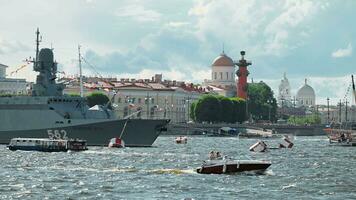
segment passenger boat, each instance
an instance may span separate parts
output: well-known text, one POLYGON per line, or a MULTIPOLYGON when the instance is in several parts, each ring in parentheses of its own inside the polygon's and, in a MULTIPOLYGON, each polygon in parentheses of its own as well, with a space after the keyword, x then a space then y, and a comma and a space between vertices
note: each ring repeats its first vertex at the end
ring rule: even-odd
POLYGON ((69 150, 74 151, 80 151, 87 150, 86 144, 86 140, 74 140, 72 139, 68 140, 58 139, 36 138, 12 138, 8 147, 11 150, 37 151, 50 152, 65 152, 69 150))
POLYGON ((205 161, 202 166, 196 169, 197 173, 206 174, 225 174, 241 172, 262 172, 266 170, 271 164, 271 162, 269 161, 247 160, 228 160, 224 159, 226 160, 215 160, 205 161))

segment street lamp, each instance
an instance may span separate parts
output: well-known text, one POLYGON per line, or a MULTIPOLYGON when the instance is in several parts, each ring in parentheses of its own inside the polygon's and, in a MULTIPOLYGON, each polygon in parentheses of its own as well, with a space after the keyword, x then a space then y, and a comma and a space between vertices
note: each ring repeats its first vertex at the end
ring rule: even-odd
POLYGON ((147 110, 146 112, 147 120, 149 117, 149 108, 150 100, 153 98, 150 97, 148 92, 147 91, 147 95, 145 99, 145 102, 147 106, 147 110))
POLYGON ((251 121, 249 119, 249 110, 248 109, 249 97, 246 97, 246 102, 245 100, 246 104, 246 119, 249 121, 247 122, 251 121))
POLYGON ((267 102, 269 110, 268 117, 270 124, 271 122, 271 109, 273 101, 272 99, 268 99, 267 102))
POLYGON ((188 118, 187 122, 191 121, 189 120, 190 118, 190 105, 191 97, 189 97, 184 101, 186 101, 188 105, 187 104, 188 108, 187 106, 188 114, 187 118, 188 118))
POLYGON ((330 100, 328 96, 327 99, 327 124, 331 123, 330 122, 330 115, 329 104, 329 100, 330 100))

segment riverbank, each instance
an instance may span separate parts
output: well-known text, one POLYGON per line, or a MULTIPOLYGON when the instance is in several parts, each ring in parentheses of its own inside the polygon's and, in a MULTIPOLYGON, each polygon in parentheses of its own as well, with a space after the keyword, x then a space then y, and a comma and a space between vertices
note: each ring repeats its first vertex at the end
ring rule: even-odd
POLYGON ((167 132, 163 133, 166 135, 194 135, 213 134, 217 134, 221 131, 219 129, 223 127, 229 127, 235 129, 240 132, 246 132, 246 129, 259 130, 264 130, 273 131, 274 134, 289 134, 299 136, 320 136, 325 134, 323 130, 324 126, 322 125, 304 126, 292 125, 270 124, 233 124, 221 123, 213 124, 191 123, 186 124, 182 123, 180 124, 168 124, 167 128, 167 132))

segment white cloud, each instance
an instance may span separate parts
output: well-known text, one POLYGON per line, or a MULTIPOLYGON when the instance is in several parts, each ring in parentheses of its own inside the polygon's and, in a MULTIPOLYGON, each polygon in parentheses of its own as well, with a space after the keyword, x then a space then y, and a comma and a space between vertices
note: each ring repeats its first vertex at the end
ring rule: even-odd
POLYGON ((139 22, 157 21, 160 20, 161 16, 161 14, 156 11, 152 10, 146 9, 141 5, 127 5, 127 6, 120 8, 115 12, 115 15, 119 17, 127 18, 131 18, 139 22))
POLYGON ((166 26, 170 27, 177 28, 191 24, 188 22, 183 22, 177 21, 173 21, 166 24, 166 26))
POLYGON ((18 41, 8 41, 0 38, 0 54, 6 54, 13 53, 21 51, 26 51, 30 49, 29 47, 18 41))
POLYGON ((196 32, 203 41, 211 40, 211 37, 230 42, 236 47, 252 50, 254 55, 278 55, 283 54, 303 43, 308 36, 308 34, 313 27, 310 21, 314 19, 317 14, 326 7, 326 3, 307 0, 295 1, 270 1, 263 3, 256 1, 231 0, 209 1, 205 1, 201 0, 196 2, 195 6, 189 10, 189 14, 196 17, 197 21, 196 28, 196 32))
POLYGON ((352 46, 350 42, 347 47, 343 49, 339 49, 335 51, 331 54, 332 57, 337 58, 347 57, 352 55, 352 49, 353 51, 352 46))

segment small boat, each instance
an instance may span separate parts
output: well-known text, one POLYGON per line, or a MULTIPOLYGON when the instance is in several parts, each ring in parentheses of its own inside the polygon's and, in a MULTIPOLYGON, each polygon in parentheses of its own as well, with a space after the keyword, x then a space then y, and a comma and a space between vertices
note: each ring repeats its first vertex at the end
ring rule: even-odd
POLYGON ((70 140, 59 139, 37 138, 12 138, 8 146, 9 149, 12 150, 36 151, 51 152, 65 152, 69 150, 74 151, 80 151, 87 150, 86 144, 85 140, 70 139, 70 140))
POLYGON ((123 140, 119 138, 112 138, 109 143, 108 147, 111 148, 124 148, 125 146, 125 144, 123 140))
POLYGON ((356 146, 356 132, 355 130, 337 129, 331 128, 327 128, 323 130, 327 133, 329 139, 329 143, 332 145, 347 146, 356 146))
POLYGON ((241 172, 262 172, 266 170, 271 164, 271 162, 269 161, 247 160, 228 160, 224 159, 226 160, 221 160, 205 161, 202 166, 196 169, 197 173, 206 174, 225 174, 241 172))
POLYGON ((176 138, 175 141, 177 144, 186 144, 187 142, 187 137, 185 136, 180 136, 176 138))

